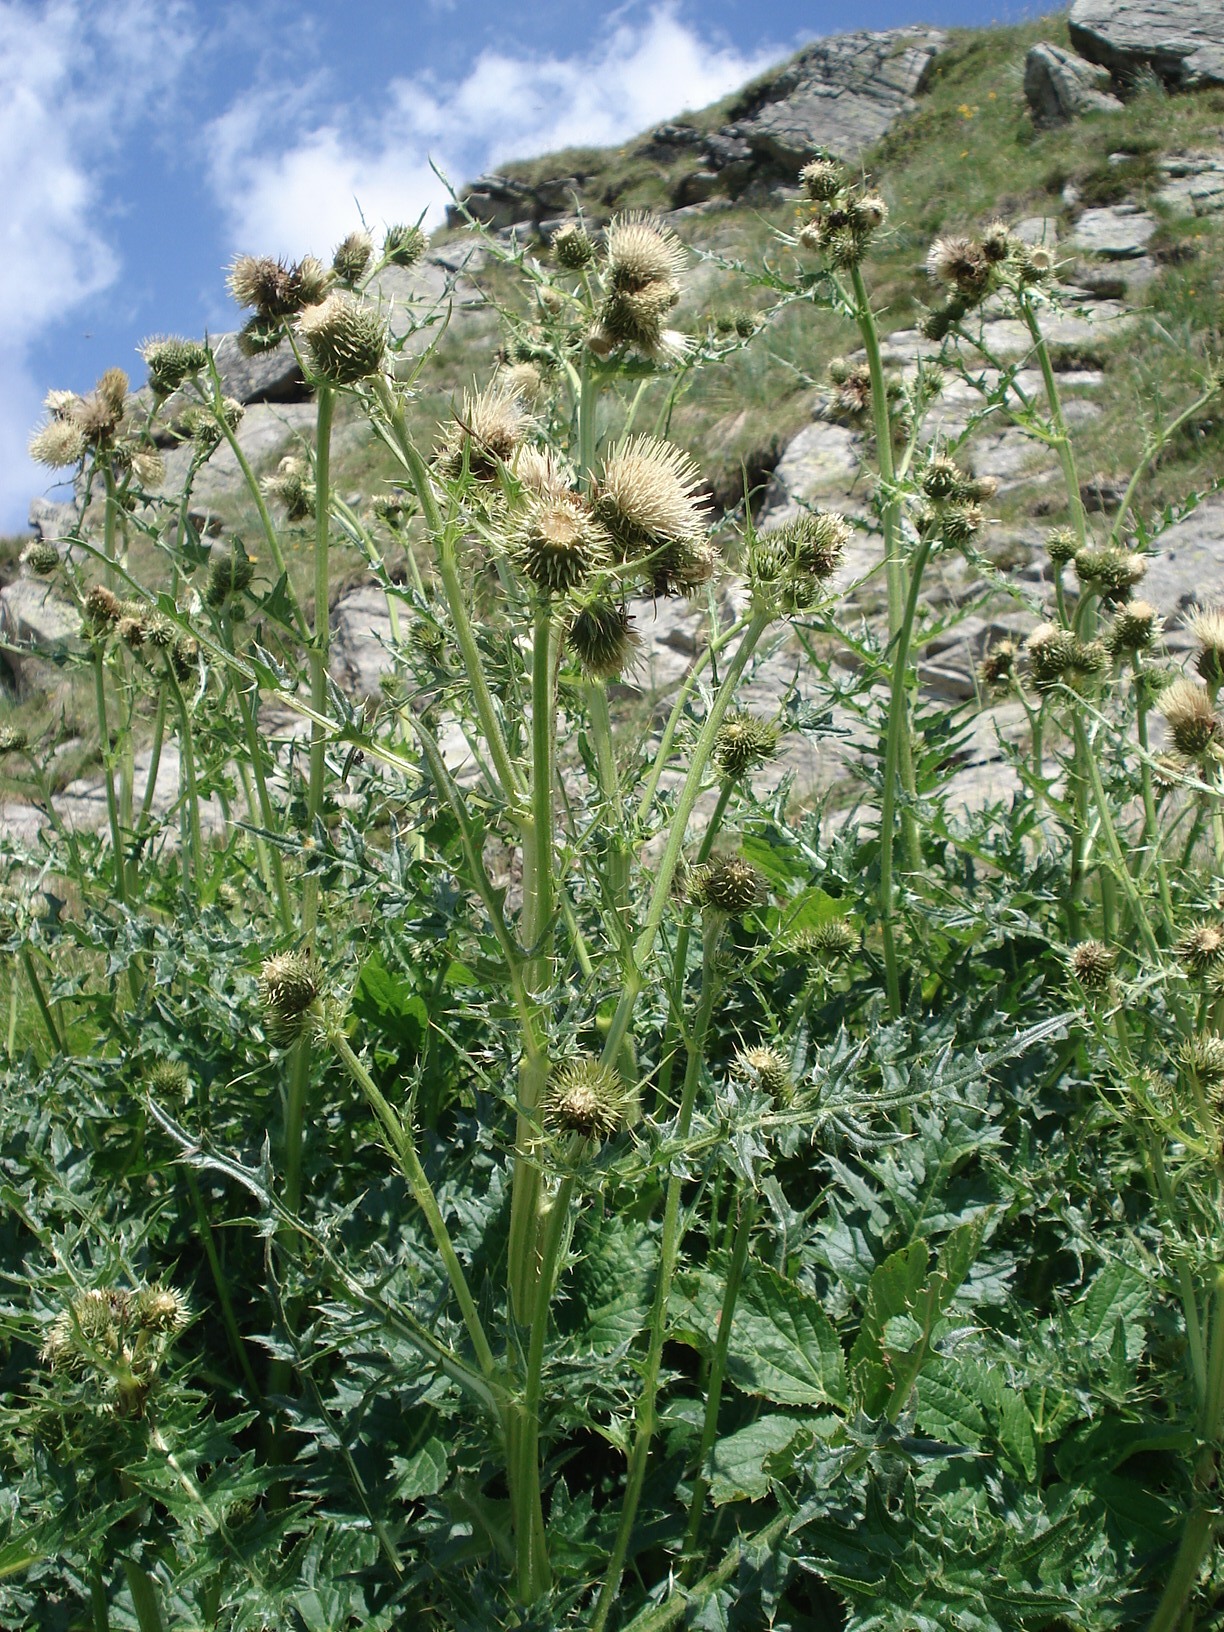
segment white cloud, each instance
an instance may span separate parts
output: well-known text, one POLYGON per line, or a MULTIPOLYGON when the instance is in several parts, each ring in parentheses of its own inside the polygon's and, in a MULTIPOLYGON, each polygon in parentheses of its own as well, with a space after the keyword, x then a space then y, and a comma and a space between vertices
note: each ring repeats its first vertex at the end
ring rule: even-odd
POLYGON ((567 57, 483 52, 463 79, 446 82, 427 74, 392 80, 373 119, 356 108, 332 109, 329 118, 297 119, 295 135, 285 142, 285 106, 274 97, 257 106, 245 98, 213 125, 212 187, 229 221, 235 250, 292 255, 327 252, 356 222, 358 206, 372 227, 428 212, 430 222, 441 218, 446 193, 429 166, 430 157, 456 185, 509 158, 528 157, 569 146, 614 144, 688 107, 705 105, 740 85, 777 56, 776 49, 750 55, 707 41, 665 1, 638 21, 622 17, 584 54, 567 57))
POLYGON ((152 0, 116 0, 98 5, 85 0, 53 0, 46 5, 0 0, 0 197, 6 201, 0 215, 0 377, 4 401, 0 416, 0 526, 19 527, 29 495, 46 487, 48 473, 29 463, 24 446, 42 397, 28 366, 28 347, 83 302, 115 282, 120 264, 100 225, 103 169, 126 130, 174 80, 192 43, 181 4, 154 4, 152 0))

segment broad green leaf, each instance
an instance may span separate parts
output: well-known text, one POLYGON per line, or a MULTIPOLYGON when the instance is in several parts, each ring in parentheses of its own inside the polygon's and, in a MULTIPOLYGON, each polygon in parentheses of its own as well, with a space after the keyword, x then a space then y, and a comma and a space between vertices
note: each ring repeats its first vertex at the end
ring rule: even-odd
POLYGON ((446 1449, 440 1440, 432 1436, 412 1456, 395 1458, 393 1465, 397 1481, 396 1494, 399 1500, 411 1500, 437 1493, 445 1483, 448 1469, 446 1449))
POLYGON ((567 1325, 579 1350, 606 1354, 632 1342, 648 1319, 653 1294, 654 1266, 650 1235, 644 1226, 611 1216, 594 1226, 581 1240, 581 1255, 574 1269, 567 1325))
POLYGON ((1143 1351, 1143 1329, 1141 1317, 1149 1306, 1151 1294, 1147 1281, 1140 1273, 1123 1262, 1116 1261, 1108 1264, 1098 1275, 1078 1308, 1076 1323, 1077 1335, 1100 1355, 1108 1354, 1114 1345, 1117 1330, 1121 1327, 1124 1337, 1126 1358, 1134 1363, 1143 1351))
POLYGON ((800 1441, 804 1450, 814 1442, 815 1434, 812 1427, 800 1418, 769 1413, 715 1445, 710 1461, 712 1502, 717 1506, 736 1500, 756 1500, 768 1494, 776 1474, 768 1465, 771 1458, 782 1456, 800 1441))
POLYGON ((429 1020, 428 1011, 423 1001, 403 978, 387 968, 380 952, 376 950, 364 963, 353 994, 352 1009, 357 1016, 412 1053, 419 1052, 427 1033, 429 1020))
POLYGON ((1020 1473, 1030 1484, 1036 1480, 1038 1469, 1038 1450, 1032 1422, 1027 1406, 1022 1395, 1004 1386, 1000 1400, 999 1439, 1003 1452, 1014 1465, 1014 1471, 1020 1473))
POLYGON ((764 1265, 754 1265, 746 1278, 735 1312, 728 1357, 728 1374, 741 1390, 783 1404, 844 1404, 847 1398, 844 1358, 835 1328, 818 1300, 764 1265))

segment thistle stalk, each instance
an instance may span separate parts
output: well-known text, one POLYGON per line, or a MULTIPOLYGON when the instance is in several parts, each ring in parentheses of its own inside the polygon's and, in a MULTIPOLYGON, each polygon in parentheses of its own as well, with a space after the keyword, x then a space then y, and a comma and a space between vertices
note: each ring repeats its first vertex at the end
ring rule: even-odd
MULTIPOLYGON (((667 1321, 667 1309, 681 1241, 680 1203, 683 1178, 674 1167, 667 1184, 659 1263, 642 1387, 635 1413, 635 1427, 617 1536, 591 1624, 591 1632, 603 1632, 619 1589, 644 1483, 657 1419, 657 1393, 667 1321)), ((688 1044, 686 1071, 676 1126, 675 1140, 680 1147, 687 1140, 702 1072, 705 1040, 719 986, 716 971, 716 954, 724 926, 720 915, 710 914, 704 927, 701 995, 688 1044)))

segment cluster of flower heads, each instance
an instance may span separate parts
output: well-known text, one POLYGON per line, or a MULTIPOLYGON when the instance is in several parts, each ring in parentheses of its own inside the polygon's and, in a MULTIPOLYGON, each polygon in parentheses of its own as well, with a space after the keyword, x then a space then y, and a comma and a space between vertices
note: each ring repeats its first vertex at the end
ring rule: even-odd
POLYGON ((91 1289, 77 1295, 49 1327, 40 1356, 52 1370, 79 1376, 91 1373, 102 1385, 104 1400, 118 1415, 138 1415, 142 1412, 170 1345, 189 1320, 187 1301, 173 1288, 153 1286, 135 1290, 119 1288, 91 1289))
POLYGON ((790 521, 756 535, 749 552, 749 575, 755 599, 783 613, 801 613, 815 606, 825 594, 824 586, 842 562, 846 545, 854 532, 851 523, 836 512, 804 512, 790 521))
POLYGON ((795 1084, 790 1062, 776 1049, 767 1045, 757 1045, 738 1050, 732 1062, 731 1075, 763 1093, 779 1107, 786 1107, 794 1097, 795 1084))
POLYGON ((873 235, 888 220, 887 204, 879 193, 854 180, 844 166, 832 156, 824 155, 816 158, 804 167, 799 178, 810 207, 810 217, 797 235, 801 244, 822 254, 833 267, 843 270, 857 266, 863 258, 873 235))
POLYGON ((308 355, 313 372, 332 385, 352 385, 383 371, 387 346, 387 328, 380 311, 358 293, 358 284, 378 265, 410 265, 423 254, 427 242, 419 227, 395 226, 388 229, 377 264, 372 237, 362 229, 349 234, 335 250, 330 268, 312 256, 291 264, 272 257, 241 256, 234 262, 227 282, 237 303, 253 312, 239 335, 239 345, 249 355, 257 355, 280 344, 291 321, 308 355))
POLYGON ((919 485, 924 502, 916 520, 923 530, 942 539, 943 543, 953 548, 962 548, 971 543, 985 523, 980 504, 994 495, 997 488, 997 481, 991 477, 972 477, 946 455, 935 453, 928 460, 919 478, 919 485))
POLYGON ((678 279, 687 261, 687 252, 676 234, 646 211, 615 216, 605 230, 602 252, 581 224, 568 224, 555 234, 550 245, 554 261, 561 270, 598 274, 600 294, 594 325, 585 338, 594 355, 606 358, 614 353, 632 352, 652 361, 672 361, 684 355, 688 344, 686 337, 665 323, 681 295, 678 279))
POLYGON ((311 466, 307 459, 291 455, 281 459, 276 471, 263 479, 261 486, 266 496, 283 506, 289 523, 302 522, 314 515, 316 502, 316 488, 311 466))
POLYGON ((84 395, 58 390, 50 392, 43 403, 49 418, 32 436, 28 449, 32 458, 54 470, 77 466, 90 454, 104 456, 119 477, 130 473, 141 486, 155 486, 164 477, 164 463, 158 451, 124 434, 129 382, 126 372, 114 367, 103 374, 92 392, 84 395))
POLYGON ((1030 246, 1018 238, 1003 221, 992 221, 977 238, 954 234, 934 240, 925 263, 930 278, 946 292, 942 305, 928 312, 922 326, 927 338, 941 341, 969 312, 982 304, 992 293, 1002 289, 1020 290, 1050 283, 1056 266, 1051 252, 1042 245, 1030 246))
POLYGON ((160 658, 166 662, 180 682, 186 681, 196 670, 198 663, 198 643, 171 619, 142 601, 121 599, 105 585, 94 585, 85 594, 82 605, 82 638, 101 646, 113 638, 151 662, 160 658))
POLYGON ((496 515, 508 560, 540 593, 570 600, 569 643, 588 676, 606 679, 621 673, 637 644, 622 600, 633 585, 659 597, 690 594, 713 577, 719 558, 706 533, 706 505, 700 473, 691 458, 674 444, 646 435, 625 437, 606 451, 584 490, 565 463, 532 440, 537 425, 528 404, 503 376, 482 391, 465 393, 451 420, 443 425, 433 464, 446 480, 477 479, 476 499, 496 515))

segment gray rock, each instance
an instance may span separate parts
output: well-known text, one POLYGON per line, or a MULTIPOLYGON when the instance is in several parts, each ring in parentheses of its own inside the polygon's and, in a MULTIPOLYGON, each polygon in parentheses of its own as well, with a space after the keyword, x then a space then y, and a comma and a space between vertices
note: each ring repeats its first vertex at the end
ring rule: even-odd
POLYGON ((840 495, 846 494, 860 471, 859 438, 855 432, 842 426, 814 420, 793 438, 771 476, 764 501, 763 517, 776 526, 797 512, 796 499, 810 500, 834 490, 840 495))
POLYGON ((1071 246, 1083 252, 1094 254, 1109 260, 1126 260, 1140 257, 1157 228, 1157 222, 1149 213, 1131 203, 1084 210, 1076 223, 1069 241, 1071 246))
POLYGON ((730 133, 747 140, 756 155, 783 170, 796 171, 821 148, 851 160, 883 135, 898 117, 911 110, 947 37, 937 30, 915 27, 876 33, 864 32, 826 38, 807 47, 772 80, 757 83, 733 109, 730 133))
POLYGON ((1201 216, 1224 211, 1224 152, 1184 155, 1160 161, 1160 169, 1166 180, 1156 195, 1157 200, 1172 212, 1184 216, 1201 216))
POLYGON ((381 678, 393 667, 392 651, 393 630, 386 594, 375 583, 356 586, 339 599, 331 614, 332 635, 331 672, 338 685, 347 693, 357 698, 375 697, 379 694, 381 678))
POLYGON ((1137 295, 1158 275, 1159 269, 1154 259, 1146 254, 1120 262, 1096 263, 1084 263, 1066 270, 1062 280, 1080 296, 1087 299, 1119 301, 1128 295, 1137 295))
POLYGON ((673 203, 676 208, 681 209, 708 201, 722 184, 722 179, 718 173, 711 169, 702 169, 687 173, 680 178, 673 195, 673 203))
POLYGON ((469 216, 495 230, 522 225, 534 226, 544 219, 573 209, 574 195, 581 193, 584 176, 564 175, 532 184, 513 177, 495 174, 481 177, 461 195, 459 204, 447 208, 447 224, 452 227, 461 226, 469 216))
POLYGON ((1187 89, 1206 84, 1224 84, 1224 9, 1218 0, 1075 0, 1069 19, 1071 41, 1076 50, 1090 61, 1105 66, 1118 81, 1126 82, 1145 70, 1152 71, 1174 89, 1187 89))
POLYGON ((1168 615, 1198 602, 1215 603, 1224 597, 1224 497, 1216 496, 1205 500, 1194 510, 1163 533, 1155 542, 1156 555, 1149 561, 1148 570, 1139 592, 1168 615))
POLYGON ((60 503, 37 497, 31 500, 28 513, 29 525, 39 541, 59 544, 74 532, 77 521, 77 509, 72 503, 60 503))
POLYGON ((1116 110, 1122 107, 1120 100, 1109 91, 1110 77, 1107 69, 1092 65, 1046 41, 1030 47, 1025 60, 1024 92, 1037 128, 1047 128, 1066 123, 1087 112, 1116 110))
POLYGON ((1059 224, 1057 218, 1049 216, 1034 216, 1021 219, 1013 225, 1012 232, 1021 242, 1031 245, 1040 245, 1051 248, 1057 244, 1059 237, 1059 224))
MULTIPOLYGON (((309 403, 260 403, 248 408, 238 429, 237 438, 245 456, 258 475, 273 459, 314 425, 315 407, 309 403)), ((202 504, 210 504, 233 494, 241 486, 243 479, 238 462, 228 443, 222 443, 197 472, 193 488, 193 497, 202 504)), ((168 452, 165 457, 166 472, 161 491, 169 496, 180 493, 192 459, 191 445, 183 445, 168 452)))
POLYGON ((49 583, 20 577, 0 590, 0 639, 6 644, 0 659, 12 672, 19 691, 26 692, 45 688, 51 677, 49 667, 80 647, 80 614, 75 607, 60 598, 49 583))

